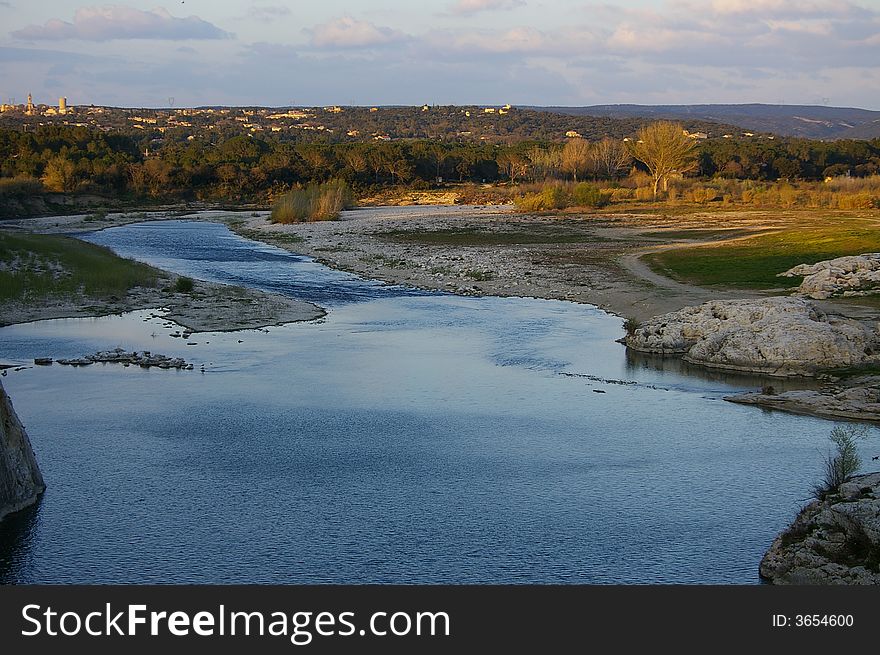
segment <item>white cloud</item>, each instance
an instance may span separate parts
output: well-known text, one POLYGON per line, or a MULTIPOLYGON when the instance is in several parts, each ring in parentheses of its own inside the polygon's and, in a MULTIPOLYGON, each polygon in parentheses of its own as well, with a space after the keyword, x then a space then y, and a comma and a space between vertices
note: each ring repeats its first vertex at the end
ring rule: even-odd
POLYGON ((248 16, 262 22, 270 23, 280 18, 290 15, 291 11, 289 7, 277 5, 266 5, 264 6, 253 6, 248 11, 248 16))
POLYGON ((231 34, 193 15, 183 18, 174 17, 166 10, 162 8, 145 11, 120 5, 111 5, 99 7, 83 7, 76 10, 72 23, 52 18, 43 25, 30 25, 20 30, 12 32, 13 37, 24 40, 69 40, 106 41, 120 39, 147 39, 170 40, 211 39, 232 38, 231 34))
POLYGON ((508 11, 525 5, 525 0, 457 0, 450 8, 450 13, 460 15, 469 15, 484 11, 494 11, 503 10, 508 11))
POLYGON ((378 26, 370 22, 356 19, 350 16, 344 16, 318 25, 311 29, 311 44, 317 48, 344 49, 351 49, 368 48, 406 42, 410 37, 404 33, 387 27, 378 26))

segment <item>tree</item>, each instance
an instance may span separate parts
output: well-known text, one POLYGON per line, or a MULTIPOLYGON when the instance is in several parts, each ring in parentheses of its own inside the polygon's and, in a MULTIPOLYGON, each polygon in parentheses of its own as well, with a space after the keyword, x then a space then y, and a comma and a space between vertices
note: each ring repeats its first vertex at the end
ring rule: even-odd
POLYGON ((69 192, 74 190, 77 185, 76 168, 74 163, 65 157, 60 155, 51 158, 46 164, 42 179, 44 186, 52 191, 61 192, 69 192))
POLYGON ((572 175, 574 181, 577 182, 578 174, 585 172, 588 168, 590 160, 590 145, 585 139, 579 138, 573 138, 568 141, 562 149, 561 158, 561 167, 563 171, 572 175))
POLYGON ((591 149, 591 158, 594 168, 598 175, 612 179, 617 179, 625 171, 629 169, 632 159, 623 142, 619 140, 606 137, 594 144, 591 149))
POLYGON ((867 432, 864 427, 833 427, 829 438, 835 447, 834 451, 828 454, 825 461, 823 481, 813 486, 813 492, 816 497, 822 499, 828 494, 836 491, 840 485, 850 479, 861 467, 861 460, 858 453, 857 441, 866 438, 867 432))
POLYGON ((667 121, 660 121, 648 125, 639 130, 636 140, 627 142, 630 154, 646 166, 653 180, 653 196, 656 201, 659 185, 662 181, 666 191, 669 177, 674 174, 681 174, 691 170, 696 166, 696 158, 694 157, 695 141, 689 137, 680 124, 667 121))

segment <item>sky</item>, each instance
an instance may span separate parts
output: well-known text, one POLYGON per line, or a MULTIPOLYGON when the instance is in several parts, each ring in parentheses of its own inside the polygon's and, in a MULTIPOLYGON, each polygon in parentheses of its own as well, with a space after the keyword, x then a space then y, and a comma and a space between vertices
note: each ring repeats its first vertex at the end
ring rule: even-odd
POLYGON ((617 3, 570 0, 235 0, 178 0, 97 4, 75 0, 0 0, 0 100, 22 102, 30 91, 36 102, 53 102, 65 95, 69 103, 143 107, 218 105, 306 106, 341 105, 501 104, 538 105, 749 103, 833 105, 880 109, 880 0, 647 0, 617 3))

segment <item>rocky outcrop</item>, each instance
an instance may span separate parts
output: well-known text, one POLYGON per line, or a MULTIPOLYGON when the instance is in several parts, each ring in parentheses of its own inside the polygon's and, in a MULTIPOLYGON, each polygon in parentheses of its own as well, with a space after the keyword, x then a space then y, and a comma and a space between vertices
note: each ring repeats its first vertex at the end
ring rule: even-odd
MULTIPOLYGON (((128 352, 121 348, 108 351, 100 351, 94 354, 79 358, 54 360, 60 365, 79 366, 86 366, 96 363, 119 363, 125 366, 135 365, 145 368, 157 367, 164 369, 193 370, 193 364, 187 362, 182 358, 175 358, 160 354, 155 354, 150 351, 136 351, 128 352)), ((49 357, 34 358, 35 365, 47 366, 53 364, 53 358, 49 357)))
POLYGON ((26 433, 15 412, 11 401, 0 383, 0 519, 33 503, 46 488, 26 433))
POLYGON ((724 400, 737 403, 755 405, 795 413, 826 417, 865 421, 880 421, 880 380, 877 376, 850 381, 847 387, 830 387, 819 390, 797 390, 778 393, 768 393, 766 388, 763 392, 752 392, 726 396, 724 400))
POLYGON ((880 253, 866 253, 855 256, 848 256, 822 261, 812 265, 804 264, 798 265, 779 275, 781 277, 804 277, 803 281, 795 292, 816 299, 825 299, 835 296, 848 297, 880 293, 880 253))
POLYGON ((686 361, 716 368, 756 372, 771 375, 812 375, 823 369, 856 367, 880 362, 880 335, 875 324, 826 314, 807 300, 787 297, 775 297, 762 299, 713 301, 655 317, 630 329, 624 341, 628 347, 640 352, 682 355, 686 361))
POLYGON ((855 477, 821 500, 815 500, 802 509, 791 526, 776 538, 760 563, 759 570, 761 577, 775 584, 880 584, 880 472, 855 477))

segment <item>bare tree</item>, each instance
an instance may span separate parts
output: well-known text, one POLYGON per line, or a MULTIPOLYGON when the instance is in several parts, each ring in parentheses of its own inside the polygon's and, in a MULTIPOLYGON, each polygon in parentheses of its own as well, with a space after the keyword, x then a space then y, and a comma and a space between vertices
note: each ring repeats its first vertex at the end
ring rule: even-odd
POLYGON ((646 126, 639 130, 636 141, 628 141, 629 151, 634 158, 644 163, 653 179, 653 193, 655 201, 661 180, 666 191, 668 179, 672 174, 681 174, 693 169, 696 165, 696 159, 694 155, 695 143, 684 130, 681 124, 667 121, 659 121, 646 126))
POLYGON ((601 176, 616 179, 631 166, 632 157, 623 142, 605 136, 601 141, 594 144, 591 149, 591 158, 594 170, 601 176))
POLYGON ((517 176, 526 176, 529 169, 530 162, 526 157, 519 153, 511 151, 502 152, 497 158, 498 167, 506 173, 511 183, 515 184, 517 176))
POLYGON ((576 182, 578 178, 578 173, 583 173, 588 169, 590 161, 590 144, 585 140, 581 138, 573 138, 568 141, 562 150, 561 159, 561 165, 563 171, 572 175, 574 181, 576 182))

